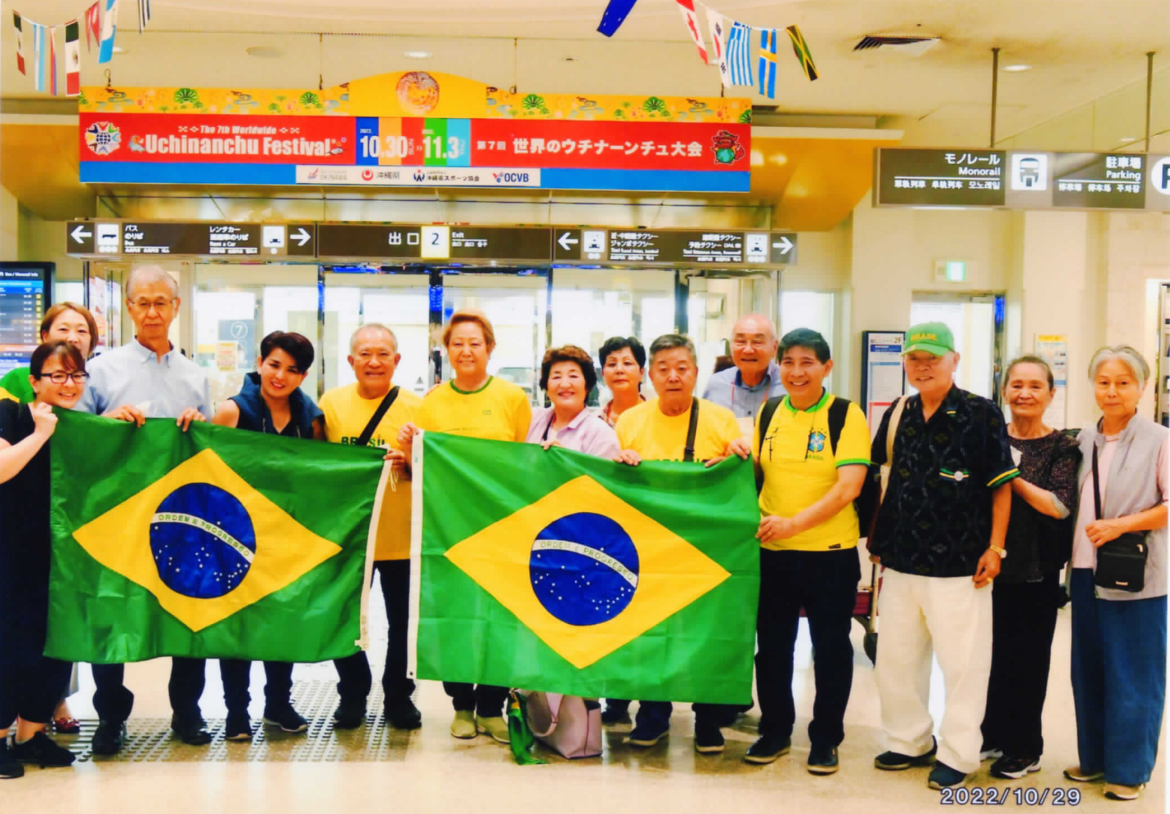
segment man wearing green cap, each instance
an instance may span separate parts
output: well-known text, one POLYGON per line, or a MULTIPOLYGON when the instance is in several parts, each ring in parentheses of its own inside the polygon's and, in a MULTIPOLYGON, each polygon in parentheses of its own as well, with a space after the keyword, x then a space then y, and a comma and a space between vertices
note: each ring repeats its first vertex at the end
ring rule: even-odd
POLYGON ((992 628, 991 582, 999 572, 1011 503, 1010 480, 1019 476, 1010 451, 1003 414, 993 402, 955 386, 953 376, 959 362, 950 328, 937 322, 912 326, 902 353, 907 380, 918 394, 903 398, 886 412, 871 450, 873 463, 887 464, 887 433, 895 432, 889 481, 869 546, 872 557, 886 567, 880 604, 882 628, 876 678, 889 749, 874 760, 878 769, 901 770, 934 763, 927 784, 936 789, 960 786, 980 766, 981 734, 991 662, 992 628), (937 741, 931 736, 934 726, 928 707, 932 652, 938 659, 946 686, 946 706, 937 741))

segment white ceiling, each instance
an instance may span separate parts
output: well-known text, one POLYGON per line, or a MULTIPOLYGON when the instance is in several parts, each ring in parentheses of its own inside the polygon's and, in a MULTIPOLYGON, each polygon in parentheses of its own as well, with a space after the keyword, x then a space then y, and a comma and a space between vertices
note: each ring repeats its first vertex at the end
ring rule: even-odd
MULTIPOLYGON (((152 0, 153 20, 143 36, 137 32, 135 0, 123 0, 117 42, 128 50, 110 64, 113 86, 317 87, 388 71, 417 68, 464 75, 493 85, 553 93, 601 94, 718 95, 721 89, 716 69, 700 62, 673 0, 640 0, 618 34, 609 40, 594 31, 607 0, 298 0, 152 0), (278 48, 282 56, 260 59, 245 54, 252 45, 278 48), (404 50, 429 50, 433 58, 416 62, 403 57, 404 50)), ((785 3, 747 0, 718 0, 713 4, 727 15, 756 26, 800 25, 822 76, 817 82, 807 82, 783 40, 776 101, 755 97, 756 104, 777 104, 781 112, 884 116, 883 125, 906 130, 906 143, 980 144, 987 141, 992 46, 1000 46, 1002 64, 1025 63, 1035 67, 1026 74, 1000 73, 999 136, 1011 136, 1146 78, 1145 51, 1161 51, 1160 68, 1170 67, 1170 0, 809 0, 785 3), (917 59, 889 52, 852 52, 862 35, 880 33, 939 35, 944 42, 917 59)), ((90 0, 0 0, 0 97, 39 98, 30 78, 14 71, 12 10, 40 22, 58 24, 82 15, 90 0)), ((1144 119, 1144 92, 1134 88, 1136 103, 1114 106, 1115 130, 1140 138, 1144 119)), ((1170 128, 1170 71, 1159 71, 1154 129, 1170 128)), ((83 84, 105 84, 104 70, 82 44, 83 84)), ((734 95, 751 95, 749 88, 735 88, 734 95)))

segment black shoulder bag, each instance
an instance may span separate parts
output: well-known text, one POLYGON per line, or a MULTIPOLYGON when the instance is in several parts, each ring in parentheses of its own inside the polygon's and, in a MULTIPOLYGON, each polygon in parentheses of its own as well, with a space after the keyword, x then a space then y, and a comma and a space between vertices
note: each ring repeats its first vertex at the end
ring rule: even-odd
POLYGON ((699 402, 696 397, 693 401, 687 437, 684 452, 684 462, 694 462, 694 456, 698 421, 699 407, 699 402))
POLYGON ((356 446, 366 446, 371 439, 378 425, 396 399, 400 388, 396 385, 387 394, 383 399, 368 423, 355 443, 356 446))
MULTIPOLYGON (((1094 582, 1099 587, 1135 593, 1141 592, 1144 587, 1144 575, 1148 552, 1146 534, 1130 532, 1125 534, 1097 548, 1097 563, 1094 574, 1094 582)), ((1092 455, 1092 475, 1094 483, 1094 504, 1097 519, 1102 519, 1102 502, 1098 469, 1098 451, 1095 443, 1092 455)))

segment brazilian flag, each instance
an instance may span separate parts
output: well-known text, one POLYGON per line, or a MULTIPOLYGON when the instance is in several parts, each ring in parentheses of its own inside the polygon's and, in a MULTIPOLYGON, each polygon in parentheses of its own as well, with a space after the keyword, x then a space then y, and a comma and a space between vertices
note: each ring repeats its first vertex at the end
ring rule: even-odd
POLYGON ((759 585, 758 508, 751 462, 734 458, 709 469, 694 463, 644 462, 635 468, 563 449, 425 433, 414 445, 412 542, 413 580, 411 669, 417 678, 480 683, 581 696, 739 704, 750 701, 759 585))
POLYGON ((176 656, 316 662, 354 654, 364 640, 364 577, 382 465, 382 451, 195 424, 184 434, 171 419, 148 419, 144 427, 59 409, 57 429, 50 443, 52 557, 47 655, 67 661, 117 663, 176 656))

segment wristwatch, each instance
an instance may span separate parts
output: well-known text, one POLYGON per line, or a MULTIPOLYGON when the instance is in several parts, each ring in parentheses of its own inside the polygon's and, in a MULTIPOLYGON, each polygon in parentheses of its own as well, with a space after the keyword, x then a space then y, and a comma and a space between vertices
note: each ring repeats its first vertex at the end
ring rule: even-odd
POLYGON ((1006 552, 1004 548, 994 545, 990 545, 989 548, 993 551, 999 556, 1001 560, 1006 558, 1006 552))

